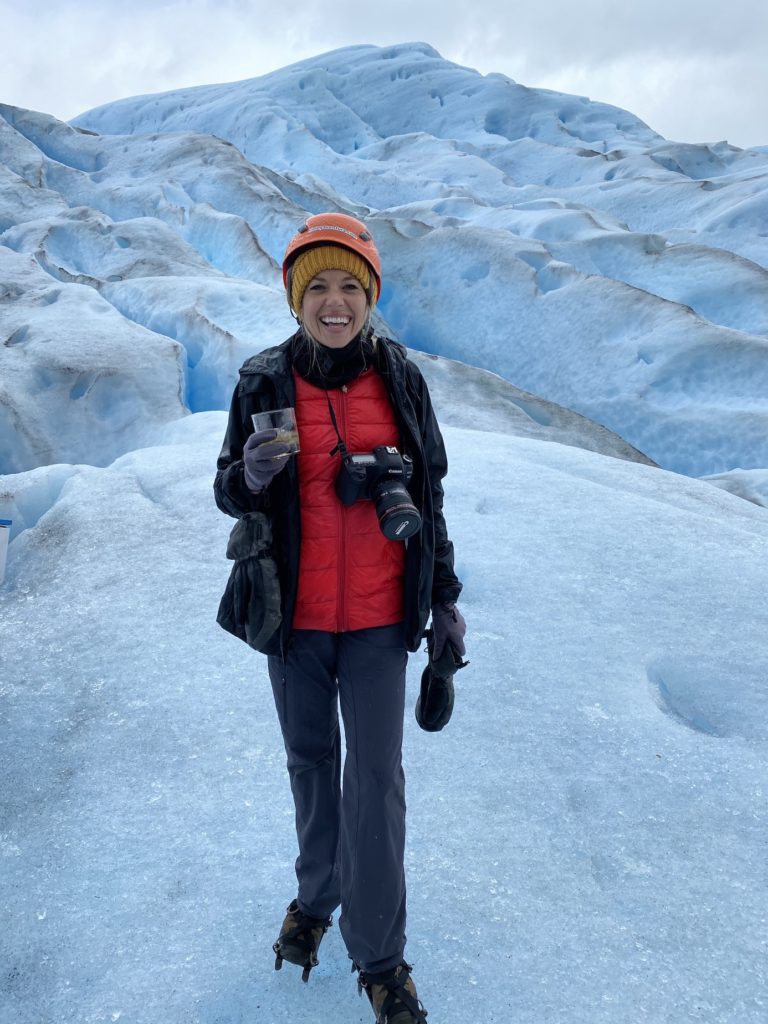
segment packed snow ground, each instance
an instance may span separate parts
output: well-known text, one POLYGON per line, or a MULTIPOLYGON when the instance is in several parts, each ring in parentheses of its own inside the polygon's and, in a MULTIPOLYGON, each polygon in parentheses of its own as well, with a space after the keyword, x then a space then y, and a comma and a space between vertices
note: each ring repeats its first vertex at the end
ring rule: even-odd
MULTIPOLYGON (((672 1021, 759 1024, 765 1013, 765 782, 768 763, 768 614, 764 598, 768 513, 702 482, 558 444, 448 426, 447 511, 465 591, 471 665, 458 677, 456 715, 442 735, 421 734, 411 714, 425 654, 410 659, 407 721, 409 946, 421 992, 434 1021, 605 1024, 672 1021)), ((307 988, 288 968, 275 975, 270 946, 294 886, 292 806, 264 659, 219 629, 213 618, 229 567, 223 555, 230 523, 214 507, 209 483, 226 416, 212 411, 178 420, 162 445, 128 454, 107 468, 73 467, 50 511, 16 539, 0 607, 4 721, 3 934, 2 1024, 127 1020, 141 1024, 368 1021, 335 929, 307 988)), ((56 466, 23 476, 55 477, 56 466)))
POLYGON ((270 946, 294 889, 293 812, 264 660, 214 624, 229 566, 224 556, 230 522, 215 509, 210 486, 239 362, 290 332, 277 261, 305 212, 339 204, 370 216, 386 264, 381 326, 408 342, 429 381, 451 456, 445 504, 464 587, 470 666, 458 676, 455 718, 441 735, 421 734, 411 714, 425 654, 410 659, 407 722, 409 955, 431 1021, 539 1024, 763 1024, 768 1003, 766 884, 767 674, 768 436, 765 152, 671 144, 624 111, 457 68, 420 45, 344 50, 239 86, 212 87, 115 104, 79 120, 99 137, 41 115, 0 107, 0 472, 0 517, 15 521, 6 582, 0 590, 0 908, 0 1024, 237 1024, 373 1020, 367 1002, 358 1000, 337 929, 330 931, 308 987, 287 967, 275 974, 270 946))

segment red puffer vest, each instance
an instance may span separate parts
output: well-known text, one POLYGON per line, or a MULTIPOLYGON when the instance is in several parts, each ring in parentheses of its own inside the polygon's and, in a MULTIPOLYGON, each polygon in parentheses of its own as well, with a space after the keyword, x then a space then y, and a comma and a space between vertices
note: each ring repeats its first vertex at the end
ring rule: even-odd
POLYGON ((295 373, 297 421, 301 448, 298 459, 301 518, 301 547, 298 589, 293 628, 340 632, 394 624, 404 619, 405 544, 400 541, 389 541, 381 532, 373 502, 365 498, 346 508, 335 495, 334 484, 341 465, 340 455, 328 455, 338 442, 327 403, 330 398, 340 433, 350 453, 369 453, 378 445, 400 445, 399 432, 385 386, 378 373, 370 369, 344 387, 326 391, 311 384, 295 373))

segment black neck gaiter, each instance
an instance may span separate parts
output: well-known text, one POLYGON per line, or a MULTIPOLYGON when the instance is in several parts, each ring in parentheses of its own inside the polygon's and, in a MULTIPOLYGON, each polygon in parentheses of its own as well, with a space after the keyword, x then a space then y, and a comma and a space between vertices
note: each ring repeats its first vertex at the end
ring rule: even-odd
POLYGON ((343 348, 333 349, 311 341, 300 331, 294 338, 292 355, 294 368, 307 382, 324 389, 337 389, 349 383, 358 377, 376 361, 370 331, 364 339, 361 332, 343 348))

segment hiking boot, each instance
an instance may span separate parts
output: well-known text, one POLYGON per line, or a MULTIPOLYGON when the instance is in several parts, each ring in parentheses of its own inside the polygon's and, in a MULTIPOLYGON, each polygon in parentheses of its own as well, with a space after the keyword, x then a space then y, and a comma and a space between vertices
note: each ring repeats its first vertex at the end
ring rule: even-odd
POLYGON ((287 914, 283 922, 279 936, 273 947, 276 957, 274 970, 281 970, 283 960, 303 967, 302 981, 307 982, 312 968, 318 964, 317 950, 326 931, 332 924, 332 917, 321 919, 308 916, 299 909, 298 900, 293 900, 287 909, 287 914))
POLYGON ((381 974, 371 974, 359 969, 358 984, 360 990, 365 990, 376 1017, 376 1024, 426 1024, 427 1012, 419 1001, 414 983, 410 975, 411 967, 404 960, 399 966, 381 974))

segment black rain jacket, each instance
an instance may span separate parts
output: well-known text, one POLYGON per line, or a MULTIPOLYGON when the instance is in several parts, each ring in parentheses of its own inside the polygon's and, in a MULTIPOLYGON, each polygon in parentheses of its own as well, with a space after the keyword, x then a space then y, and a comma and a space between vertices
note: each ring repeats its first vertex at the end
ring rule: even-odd
MULTIPOLYGON (((454 572, 453 545, 449 539, 443 513, 443 490, 441 482, 447 471, 446 451, 424 379, 416 365, 407 359, 405 347, 390 339, 376 338, 377 368, 387 388, 401 435, 404 452, 412 457, 414 469, 408 490, 422 517, 422 529, 404 542, 407 546, 405 572, 405 639, 408 650, 417 651, 434 602, 456 601, 462 588, 454 572)), ((301 535, 297 459, 292 459, 263 492, 254 495, 245 484, 242 454, 245 441, 252 432, 251 414, 296 405, 291 353, 297 334, 280 345, 263 350, 244 362, 233 396, 226 434, 218 460, 214 489, 216 504, 226 514, 238 518, 255 511, 266 513, 272 522, 274 550, 281 590, 282 626, 261 650, 266 654, 284 654, 290 634, 298 580, 301 535)))

